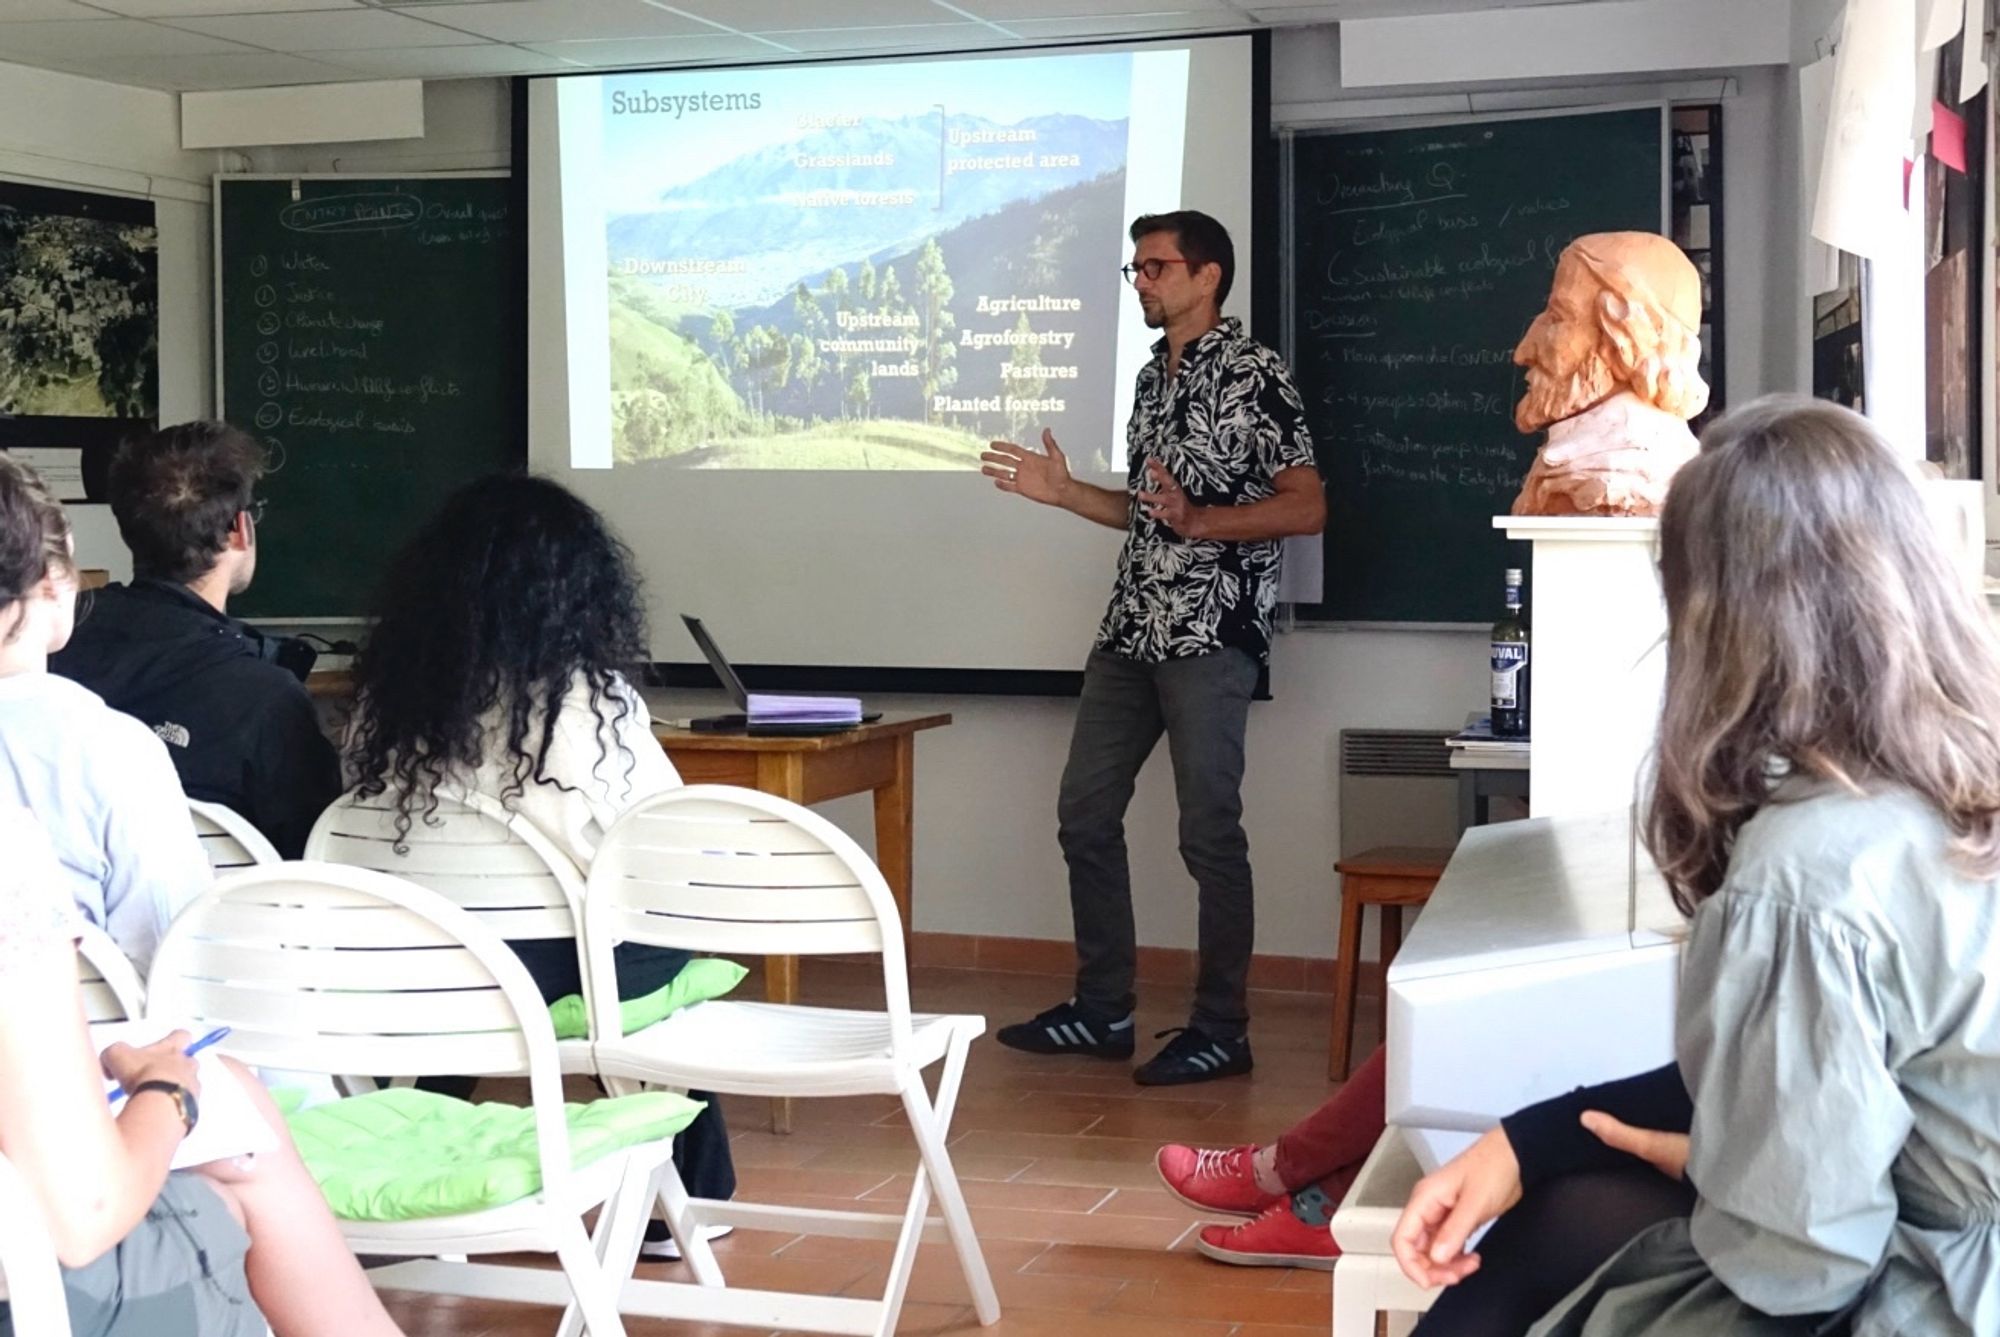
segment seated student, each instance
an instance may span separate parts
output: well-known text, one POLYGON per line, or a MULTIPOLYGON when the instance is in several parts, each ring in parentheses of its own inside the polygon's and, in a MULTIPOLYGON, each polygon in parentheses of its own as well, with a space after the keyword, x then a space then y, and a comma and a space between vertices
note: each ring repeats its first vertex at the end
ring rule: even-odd
MULTIPOLYGON (((257 1337, 269 1325, 278 1337, 391 1337, 399 1331, 380 1304, 262 1088, 237 1068, 245 1089, 278 1134, 278 1147, 250 1158, 169 1174, 169 1163, 191 1127, 182 1093, 192 1095, 198 1120, 200 1091, 196 1063, 181 1052, 190 1037, 183 1031, 143 1048, 112 1044, 99 1059, 85 1025, 74 948, 74 911, 37 816, 0 803, 0 967, 0 1146, 39 1207, 60 1264, 73 1332, 80 1337, 257 1337), (103 1094, 106 1075, 133 1093, 114 1119, 103 1094)), ((13 1319, 0 1301, 0 1337, 13 1337, 13 1319)))
MULTIPOLYGON (((649 711, 618 667, 646 662, 650 654, 641 599, 629 552, 593 509, 551 481, 522 476, 493 476, 461 488, 390 563, 377 604, 377 618, 355 665, 355 720, 347 751, 348 768, 362 795, 392 794, 403 830, 422 821, 438 785, 451 782, 494 798, 530 822, 586 873, 604 830, 630 805, 681 783, 651 731, 649 711)), ((719 1103, 699 1093, 709 1106, 676 1140, 674 1158, 693 1197, 724 1199, 734 1194, 735 1178, 719 1103)), ((641 997, 668 985, 690 961, 687 952, 623 943, 615 954, 621 999, 641 997)), ((575 945, 566 939, 511 942, 549 1001, 583 991, 575 945)), ((647 1253, 675 1256, 662 1222, 653 1222, 647 1253)))
POLYGON ((275 660, 280 648, 298 643, 266 637, 227 615, 227 600, 251 586, 258 550, 254 486, 264 470, 264 452, 248 435, 225 423, 196 421, 122 444, 110 469, 110 505, 133 558, 134 581, 95 592, 67 647, 52 657, 49 668, 97 693, 112 708, 136 717, 165 741, 187 795, 234 809, 265 835, 283 858, 297 858, 316 819, 341 790, 337 752, 322 732, 300 676, 310 664, 310 655, 292 671, 275 660))
POLYGON ((1156 1169, 1171 1194, 1202 1212, 1251 1218, 1237 1225, 1205 1225, 1197 1236, 1196 1249, 1214 1260, 1237 1265, 1331 1268, 1341 1252, 1328 1227, 1332 1216, 1385 1127, 1385 1050, 1378 1046, 1333 1095, 1272 1144, 1210 1149, 1172 1143, 1156 1152, 1156 1169))
POLYGON ((74 621, 77 587, 69 523, 62 508, 30 469, 0 455, 0 801, 25 807, 44 824, 60 864, 66 890, 86 917, 107 931, 143 974, 174 913, 212 884, 212 874, 193 827, 180 785, 162 742, 138 721, 110 709, 93 692, 47 671, 48 657, 68 640, 74 621))
POLYGON ((1731 413, 1705 431, 1700 455, 1677 475, 1660 519, 1659 564, 1669 623, 1667 675, 1647 833, 1649 849, 1691 921, 1678 993, 1676 1066, 1550 1100, 1512 1117, 1417 1186, 1391 1239, 1398 1262, 1414 1282, 1450 1287, 1418 1328, 1425 1336, 1533 1332, 1538 1337, 1710 1334, 1988 1334, 2000 1332, 2000 838, 2000 651, 1986 612, 1945 553, 1908 471, 1864 418, 1825 402, 1767 398, 1731 413), (1618 1251, 1587 1276, 1516 1266, 1533 1233, 1551 1224, 1583 1251, 1618 1251), (1499 1217, 1476 1254, 1464 1251, 1472 1230, 1499 1217))
MULTIPOLYGON (((1378 1046, 1337 1092, 1273 1143, 1222 1148, 1169 1145, 1157 1152, 1156 1168, 1171 1193, 1204 1213, 1251 1218, 1236 1224, 1202 1226, 1195 1248, 1210 1258, 1233 1265, 1331 1268, 1342 1254, 1329 1222, 1385 1128, 1386 1051, 1378 1046)), ((1427 1318, 1425 1331, 1459 1337, 1518 1337, 1534 1318, 1585 1278, 1638 1230, 1687 1209, 1687 1188, 1612 1150, 1640 1148, 1643 1134, 1606 1119, 1604 1136, 1613 1140, 1595 1148, 1604 1165, 1582 1164, 1542 1185, 1488 1237, 1481 1250, 1490 1263, 1479 1278, 1444 1293, 1427 1318)), ((1629 1099, 1606 1087, 1595 1097, 1600 1103, 1625 1110, 1629 1099)), ((1536 1112, 1530 1122, 1563 1122, 1563 1116, 1536 1112)))

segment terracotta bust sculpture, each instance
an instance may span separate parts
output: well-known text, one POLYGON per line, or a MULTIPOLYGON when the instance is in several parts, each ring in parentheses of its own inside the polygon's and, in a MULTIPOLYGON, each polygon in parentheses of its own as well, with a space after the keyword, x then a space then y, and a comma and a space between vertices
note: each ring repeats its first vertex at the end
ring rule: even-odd
POLYGON ((1689 258, 1668 239, 1651 233, 1621 232, 1580 236, 1560 254, 1547 307, 1533 322, 1515 350, 1514 362, 1526 368, 1527 388, 1514 419, 1521 432, 1549 431, 1511 511, 1517 515, 1656 515, 1673 474, 1696 452, 1696 441, 1686 423, 1707 404, 1708 388, 1698 375, 1701 278, 1689 258))

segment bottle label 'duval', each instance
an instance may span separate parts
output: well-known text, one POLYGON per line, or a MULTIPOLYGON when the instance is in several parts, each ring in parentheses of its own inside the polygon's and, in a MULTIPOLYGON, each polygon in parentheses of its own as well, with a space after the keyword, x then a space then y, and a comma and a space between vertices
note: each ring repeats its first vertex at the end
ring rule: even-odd
POLYGON ((1494 641, 1490 643, 1491 689, 1491 706, 1497 709, 1514 709, 1519 707, 1519 680, 1521 671, 1527 664, 1528 647, 1525 643, 1513 641, 1494 641))

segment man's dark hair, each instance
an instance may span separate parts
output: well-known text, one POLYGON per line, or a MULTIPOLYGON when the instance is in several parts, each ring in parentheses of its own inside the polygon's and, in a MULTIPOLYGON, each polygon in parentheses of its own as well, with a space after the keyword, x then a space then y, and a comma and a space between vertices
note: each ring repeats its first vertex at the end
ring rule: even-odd
POLYGON ((1231 291, 1235 268, 1233 243, 1225 227, 1213 217, 1196 210, 1179 210, 1166 213, 1142 215, 1132 222, 1129 238, 1135 243, 1145 236, 1161 232, 1173 232, 1182 255, 1190 262, 1190 271, 1211 264, 1219 265, 1220 275, 1215 294, 1218 309, 1231 291))
POLYGON ((180 583, 197 580, 212 569, 238 513, 251 507, 254 488, 266 468, 265 452, 254 438, 225 422, 202 421, 180 425, 126 441, 118 448, 109 470, 109 501, 122 538, 132 552, 135 577, 180 583))

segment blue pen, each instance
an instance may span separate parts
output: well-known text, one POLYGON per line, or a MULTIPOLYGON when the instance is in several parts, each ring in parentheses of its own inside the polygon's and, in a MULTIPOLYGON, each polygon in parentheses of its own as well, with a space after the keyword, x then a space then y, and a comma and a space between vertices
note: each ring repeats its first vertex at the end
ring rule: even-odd
MULTIPOLYGON (((225 1025, 216 1028, 194 1042, 183 1051, 185 1056, 192 1057, 227 1037, 231 1032, 232 1027, 225 1025)), ((108 1102, 115 1103, 126 1094, 121 1086, 115 1086, 108 1095, 108 1102)))

